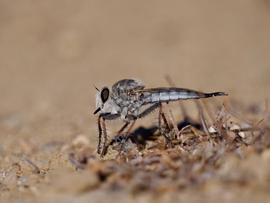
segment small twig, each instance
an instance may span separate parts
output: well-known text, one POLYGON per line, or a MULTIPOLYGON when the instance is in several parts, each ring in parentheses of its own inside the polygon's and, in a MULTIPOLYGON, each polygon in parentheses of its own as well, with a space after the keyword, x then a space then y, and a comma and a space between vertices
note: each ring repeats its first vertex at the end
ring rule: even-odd
POLYGON ((185 133, 183 133, 186 129, 190 128, 188 129, 192 130, 190 129, 191 125, 188 125, 184 127, 179 131, 178 137, 180 138, 182 133, 183 134, 185 133))
POLYGON ((72 153, 71 152, 68 156, 68 159, 71 163, 72 164, 77 168, 80 169, 86 169, 87 168, 87 164, 83 164, 79 162, 79 161, 75 159, 75 155, 72 153))
POLYGON ((206 101, 202 99, 202 102, 205 109, 207 113, 207 115, 208 115, 212 122, 213 124, 215 120, 212 110, 211 112, 208 104, 208 102, 206 102, 206 101))
POLYGON ((40 170, 38 166, 33 163, 33 162, 28 159, 24 158, 21 158, 21 161, 28 164, 34 168, 34 171, 32 172, 39 174, 40 174, 40 170))
MULTIPOLYGON (((262 131, 262 129, 260 128, 243 128, 241 129, 229 129, 228 132, 232 132, 237 134, 238 133, 242 132, 255 131, 262 131)), ((189 134, 193 132, 194 131, 190 128, 190 130, 186 130, 188 129, 186 127, 188 127, 190 126, 188 126, 184 127, 185 129, 185 131, 181 131, 183 130, 181 129, 180 133, 184 135, 187 134, 189 134)), ((210 137, 212 135, 216 135, 220 133, 216 131, 214 132, 209 132, 210 137)), ((202 133, 201 136, 205 136, 207 135, 206 133, 202 133)), ((195 132, 194 134, 196 135, 195 132)))
POLYGON ((205 120, 203 112, 200 104, 199 101, 195 100, 195 102, 199 112, 199 117, 201 121, 203 128, 203 129, 205 133, 205 134, 209 136, 209 132, 208 127, 206 123, 206 120, 205 120))

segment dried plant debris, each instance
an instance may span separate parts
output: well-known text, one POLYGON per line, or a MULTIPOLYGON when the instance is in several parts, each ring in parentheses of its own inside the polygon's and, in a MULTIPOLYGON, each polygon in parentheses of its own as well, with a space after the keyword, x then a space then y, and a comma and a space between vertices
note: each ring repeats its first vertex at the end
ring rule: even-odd
MULTIPOLYGON (((2 195, 7 197, 15 193, 19 195, 23 193, 33 197, 42 194, 84 194, 93 191, 124 191, 132 195, 147 192, 151 194, 167 194, 191 191, 222 191, 222 188, 249 188, 261 192, 268 192, 270 187, 270 114, 267 105, 262 105, 255 108, 241 107, 236 104, 226 103, 218 108, 202 103, 196 104, 199 114, 198 119, 190 118, 187 111, 182 122, 177 123, 177 119, 171 118, 165 113, 160 125, 161 129, 156 126, 147 128, 141 127, 134 130, 127 139, 121 135, 108 149, 108 153, 101 159, 84 135, 79 134, 69 141, 63 143, 51 142, 36 147, 26 140, 22 141, 21 154, 9 155, 2 151, 0 171, 0 191, 2 195), (246 109, 253 109, 248 112, 248 117, 243 116, 246 109)), ((173 107, 171 116, 176 113, 173 107)))
POLYGON ((226 103, 218 110, 216 115, 209 111, 210 108, 202 108, 201 105, 197 105, 200 112, 199 121, 192 121, 187 115, 182 123, 177 124, 178 129, 174 130, 174 125, 170 123, 162 123, 163 137, 158 129, 154 127, 147 129, 141 127, 134 131, 128 139, 122 140, 121 135, 112 147, 114 152, 117 152, 115 156, 106 155, 103 159, 97 158, 95 153, 88 149, 83 150, 76 155, 72 153, 68 156, 70 161, 77 169, 89 170, 97 175, 103 184, 112 189, 127 189, 134 193, 145 191, 163 192, 170 191, 181 190, 185 188, 202 188, 211 180, 217 181, 221 184, 228 184, 232 183, 240 186, 251 185, 257 185, 263 182, 268 183, 269 190, 270 172, 270 148, 270 115, 267 108, 263 111, 256 109, 254 112, 254 121, 244 119, 241 117, 234 116, 239 113, 233 112, 234 106, 233 102, 230 105, 226 103), (210 120, 205 119, 205 113, 209 115, 210 120), (252 159, 255 162, 248 162, 252 159))

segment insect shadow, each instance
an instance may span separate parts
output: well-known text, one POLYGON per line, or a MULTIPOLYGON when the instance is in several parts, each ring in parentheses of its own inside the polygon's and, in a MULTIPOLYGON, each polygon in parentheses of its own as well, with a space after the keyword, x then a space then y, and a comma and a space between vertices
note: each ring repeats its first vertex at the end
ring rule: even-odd
MULTIPOLYGON (((130 138, 131 142, 137 145, 139 149, 145 148, 147 143, 147 141, 154 141, 158 139, 161 135, 157 126, 152 126, 148 128, 142 127, 144 126, 140 126, 132 132, 131 133, 128 138, 129 140, 130 138)), ((179 130, 180 131, 187 126, 191 126, 198 130, 203 130, 203 128, 201 124, 197 122, 192 121, 188 118, 185 118, 183 121, 178 123, 177 126, 179 130)), ((127 139, 123 136, 121 136, 117 139, 116 143, 120 143, 123 142, 123 139, 127 139)))

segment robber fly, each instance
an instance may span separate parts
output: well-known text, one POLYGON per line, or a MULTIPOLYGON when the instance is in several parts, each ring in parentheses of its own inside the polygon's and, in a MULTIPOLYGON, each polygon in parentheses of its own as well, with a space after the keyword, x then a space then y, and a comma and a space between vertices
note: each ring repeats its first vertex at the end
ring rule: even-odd
POLYGON ((152 88, 146 89, 144 84, 140 80, 134 79, 124 79, 117 82, 113 85, 111 89, 104 87, 97 93, 96 98, 96 108, 94 114, 100 112, 98 120, 99 138, 97 152, 103 156, 107 153, 107 148, 115 142, 126 128, 127 128, 125 135, 126 138, 129 134, 137 119, 145 117, 159 107, 161 107, 161 103, 180 100, 193 99, 197 99, 210 97, 217 96, 224 96, 228 94, 221 92, 205 93, 197 91, 187 89, 179 88, 152 88), (105 120, 113 120, 119 118, 124 121, 124 125, 118 132, 114 137, 108 145, 107 143, 107 134, 106 129, 105 120), (103 143, 101 143, 102 137, 102 132, 104 136, 103 143), (151 105, 142 110, 145 105, 151 105))

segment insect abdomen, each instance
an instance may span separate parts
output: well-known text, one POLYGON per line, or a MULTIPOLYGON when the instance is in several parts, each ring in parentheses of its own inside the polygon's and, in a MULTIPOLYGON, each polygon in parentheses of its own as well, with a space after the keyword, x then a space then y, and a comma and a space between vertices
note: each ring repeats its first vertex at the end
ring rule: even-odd
POLYGON ((204 98, 216 96, 223 96, 228 94, 221 92, 208 93, 204 93, 186 89, 178 88, 154 88, 156 89, 151 89, 143 91, 143 95, 142 98, 143 104, 153 103, 160 102, 166 102, 179 100, 194 99, 204 98))

